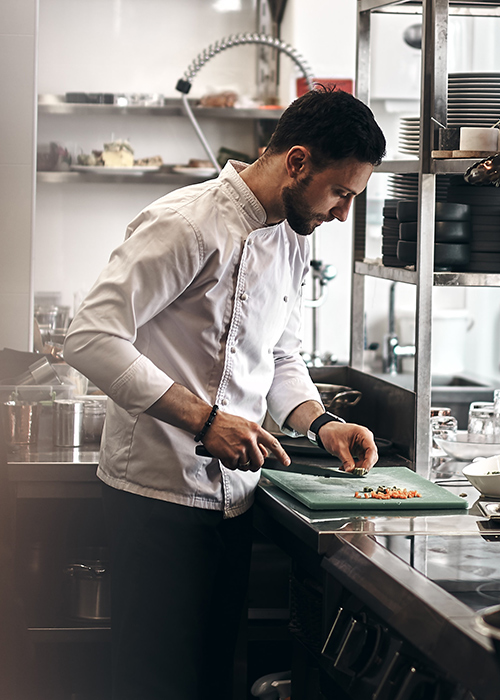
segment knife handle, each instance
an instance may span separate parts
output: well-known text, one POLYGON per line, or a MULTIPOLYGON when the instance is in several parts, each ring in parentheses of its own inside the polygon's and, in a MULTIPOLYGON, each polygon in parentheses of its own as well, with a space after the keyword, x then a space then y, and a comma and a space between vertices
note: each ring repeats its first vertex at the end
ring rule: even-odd
POLYGON ((200 456, 209 457, 213 457, 213 456, 206 448, 203 444, 198 444, 195 449, 195 453, 200 456))

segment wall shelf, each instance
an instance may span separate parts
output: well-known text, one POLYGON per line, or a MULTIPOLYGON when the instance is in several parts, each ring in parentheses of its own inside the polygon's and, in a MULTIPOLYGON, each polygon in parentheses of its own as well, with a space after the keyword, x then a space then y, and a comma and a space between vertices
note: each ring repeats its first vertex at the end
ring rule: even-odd
POLYGON ((48 184, 81 184, 85 183, 104 184, 114 183, 125 184, 162 184, 179 186, 179 184, 192 184, 204 181, 208 178, 194 175, 188 175, 172 172, 147 172, 138 174, 133 172, 129 174, 114 174, 111 168, 101 174, 91 173, 86 173, 79 171, 41 171, 37 172, 37 182, 48 184))
MULTIPOLYGON (((38 113, 45 115, 67 115, 71 116, 80 115, 90 116, 117 115, 140 116, 186 116, 180 98, 165 98, 163 105, 153 106, 134 105, 122 106, 114 104, 67 103, 64 95, 51 95, 45 94, 38 97, 38 113)), ((229 108, 219 108, 197 107, 198 100, 190 100, 190 104, 198 117, 213 119, 230 119, 271 120, 277 121, 283 112, 283 108, 253 108, 249 109, 229 108)))

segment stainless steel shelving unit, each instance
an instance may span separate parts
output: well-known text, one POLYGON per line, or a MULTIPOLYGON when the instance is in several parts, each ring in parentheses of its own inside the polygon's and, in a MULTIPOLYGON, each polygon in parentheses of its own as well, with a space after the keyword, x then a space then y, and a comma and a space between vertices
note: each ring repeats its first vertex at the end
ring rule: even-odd
POLYGON ((500 286, 500 274, 458 273, 434 273, 434 231, 436 174, 461 174, 475 161, 463 159, 447 159, 433 160, 431 156, 438 128, 432 118, 443 124, 447 124, 447 46, 448 18, 450 14, 461 15, 500 16, 500 2, 470 0, 358 0, 358 30, 356 78, 357 96, 368 105, 370 100, 370 26, 372 12, 421 14, 423 27, 421 71, 420 115, 421 131, 419 159, 386 161, 378 168, 378 172, 403 173, 419 173, 417 263, 414 270, 386 267, 377 262, 365 259, 366 194, 358 198, 354 211, 353 272, 351 308, 351 340, 350 365, 357 369, 363 369, 365 276, 369 276, 416 285, 416 311, 415 338, 416 348, 414 380, 415 400, 415 424, 413 454, 416 471, 427 477, 429 466, 429 420, 431 401, 432 286, 500 286))

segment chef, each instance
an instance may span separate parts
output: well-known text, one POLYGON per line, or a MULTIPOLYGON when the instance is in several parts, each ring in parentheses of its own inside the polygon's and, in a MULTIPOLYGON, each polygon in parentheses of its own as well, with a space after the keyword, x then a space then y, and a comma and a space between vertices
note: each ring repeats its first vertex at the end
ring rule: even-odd
POLYGON ((129 225, 124 242, 115 251, 72 322, 64 347, 64 359, 87 376, 110 397, 98 469, 109 527, 112 573, 113 699, 228 700, 232 697, 232 666, 237 631, 247 585, 252 537, 252 505, 261 467, 269 454, 286 467, 291 461, 276 438, 261 427, 267 409, 285 434, 306 435, 323 449, 338 456, 346 470, 372 467, 378 456, 370 430, 342 421, 325 410, 300 354, 301 292, 309 266, 309 236, 323 221, 346 220, 353 198, 362 192, 385 151, 385 139, 369 108, 347 92, 317 88, 294 101, 282 116, 264 154, 251 165, 229 161, 217 179, 173 191, 145 208, 129 225), (203 446, 211 456, 196 455, 195 446, 203 446))

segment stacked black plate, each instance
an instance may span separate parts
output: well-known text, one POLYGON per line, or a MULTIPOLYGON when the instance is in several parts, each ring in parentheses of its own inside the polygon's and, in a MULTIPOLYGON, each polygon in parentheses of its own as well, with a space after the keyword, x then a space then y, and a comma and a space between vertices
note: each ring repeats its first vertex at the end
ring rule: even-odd
POLYGON ((471 212, 471 254, 470 261, 466 268, 467 272, 500 273, 500 189, 492 185, 479 186, 466 183, 461 175, 451 179, 448 195, 448 202, 458 202, 469 205, 471 212))
MULTIPOLYGON (((469 261, 471 252, 470 245, 471 232, 470 209, 467 205, 454 203, 436 202, 435 211, 435 227, 434 270, 439 271, 459 271, 465 269, 469 261)), ((399 223, 399 240, 397 246, 397 258, 406 265, 415 265, 417 255, 417 231, 418 203, 414 201, 399 201, 397 205, 397 219, 399 223)))
POLYGON ((399 237, 399 223, 397 219, 397 210, 398 200, 394 199, 387 199, 384 201, 383 214, 382 237, 382 262, 384 266, 393 267, 404 267, 407 263, 400 261, 397 255, 397 248, 399 237))

